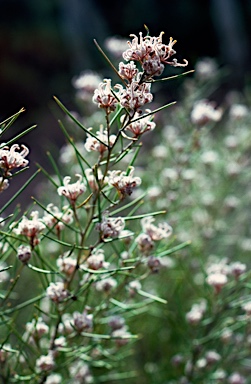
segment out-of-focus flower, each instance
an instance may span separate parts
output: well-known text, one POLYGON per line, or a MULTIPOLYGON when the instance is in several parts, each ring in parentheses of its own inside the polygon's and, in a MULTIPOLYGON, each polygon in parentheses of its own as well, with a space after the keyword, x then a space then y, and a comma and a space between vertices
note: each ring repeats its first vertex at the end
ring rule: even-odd
POLYGON ((76 311, 73 314, 73 325, 77 332, 81 332, 83 331, 87 332, 91 332, 93 327, 93 316, 92 314, 88 314, 87 310, 84 310, 83 314, 76 311))
POLYGON ((229 376, 228 381, 229 384, 244 384, 246 383, 246 379, 239 373, 237 372, 235 372, 229 376))
POLYGON ((204 151, 201 155, 201 160, 204 164, 208 165, 210 164, 214 164, 218 159, 218 155, 216 151, 210 150, 206 150, 208 151, 204 151))
POLYGON ((88 167, 85 171, 86 178, 89 185, 92 190, 97 191, 98 189, 98 183, 102 185, 107 183, 107 177, 104 178, 101 170, 99 169, 97 170, 97 174, 94 174, 94 173, 93 169, 89 168, 88 167))
POLYGON ((89 366, 81 360, 80 360, 76 362, 69 367, 70 374, 72 379, 74 379, 74 383, 79 384, 89 384, 93 383, 93 378, 90 371, 89 366))
POLYGON ((56 206, 51 203, 46 206, 47 211, 44 212, 43 222, 49 227, 51 228, 51 227, 55 226, 56 230, 59 231, 63 230, 65 226, 64 223, 67 224, 71 224, 73 220, 73 211, 68 208, 64 209, 63 207, 62 211, 56 206))
POLYGON ((220 108, 216 109, 216 104, 207 100, 201 100, 195 103, 191 113, 191 119, 192 123, 193 123, 200 126, 206 125, 208 123, 213 122, 217 122, 221 119, 223 112, 220 108))
POLYGON ((249 112, 249 111, 248 107, 242 104, 232 104, 229 111, 229 115, 232 120, 240 120, 248 116, 249 112))
POLYGON ((45 383, 46 384, 61 384, 62 382, 62 376, 60 374, 54 373, 47 376, 45 383))
POLYGON ((147 261, 147 265, 151 271, 152 273, 156 273, 159 272, 160 269, 162 265, 161 264, 160 259, 154 256, 150 256, 147 261))
POLYGON ((2 283, 8 280, 10 276, 9 275, 8 271, 4 269, 7 269, 7 266, 5 262, 0 261, 0 283, 2 283))
POLYGON ((200 59, 195 65, 195 76, 200 80, 206 81, 211 79, 214 78, 218 71, 217 70, 217 66, 216 61, 212 58, 208 57, 207 57, 200 59))
POLYGON ((102 249, 98 249, 94 248, 92 251, 91 255, 87 258, 86 263, 89 269, 98 270, 101 268, 108 268, 109 264, 108 262, 105 262, 104 250, 102 249))
POLYGON ((113 278, 111 277, 107 277, 102 279, 96 283, 96 287, 97 291, 102 291, 107 293, 116 288, 117 285, 117 281, 113 278))
POLYGON ((153 241, 158 241, 171 236, 172 232, 172 227, 166 222, 159 223, 158 226, 157 226, 152 223, 156 220, 151 216, 148 216, 141 219, 141 225, 144 233, 148 234, 153 241))
POLYGON ((207 361, 207 363, 211 365, 212 364, 216 363, 221 360, 221 358, 220 354, 213 350, 210 350, 206 352, 205 357, 207 361))
POLYGON ((30 246, 22 245, 20 245, 17 250, 17 256, 20 261, 24 263, 26 263, 30 260, 31 256, 31 250, 30 246))
POLYGON ((186 318, 187 320, 190 324, 195 325, 199 323, 201 321, 206 310, 206 304, 203 300, 199 303, 193 304, 191 309, 188 313, 187 311, 186 318))
POLYGON ((49 355, 43 355, 38 358, 36 362, 36 367, 38 371, 46 371, 44 372, 50 371, 54 368, 55 364, 54 358, 52 353, 47 354, 49 355))
POLYGON ((242 263, 238 261, 237 261, 230 264, 230 273, 237 279, 244 273, 245 273, 247 268, 246 264, 242 263))
POLYGON ((251 301, 247 301, 246 303, 242 304, 242 306, 241 306, 244 311, 245 311, 248 316, 250 316, 251 314, 251 301))
POLYGON ((146 253, 147 254, 153 249, 154 245, 154 243, 152 239, 149 235, 145 233, 140 233, 135 240, 137 244, 139 249, 142 253, 146 253))
POLYGON ((128 288, 130 296, 130 297, 134 297, 137 292, 137 291, 141 289, 141 284, 138 280, 134 280, 132 281, 128 284, 128 288))
POLYGON ((70 176, 65 176, 63 180, 63 186, 58 187, 57 191, 59 196, 64 196, 69 199, 72 204, 76 201, 79 196, 86 191, 86 187, 84 183, 82 181, 82 175, 78 174, 75 175, 78 177, 78 181, 74 183, 70 184, 71 178, 70 176))
POLYGON ((47 295, 53 302, 58 303, 62 302, 63 301, 69 296, 69 292, 65 289, 64 284, 63 282, 59 282, 53 283, 52 281, 46 290, 46 293, 47 295))
POLYGON ((57 259, 57 265, 60 271, 64 273, 69 276, 75 271, 77 263, 76 259, 74 257, 68 256, 68 254, 67 252, 57 259))
POLYGON ((111 335, 115 340, 116 345, 119 347, 121 347, 127 344, 128 344, 129 341, 131 337, 131 333, 129 333, 126 326, 119 329, 114 330, 111 335))
POLYGON ((47 324, 45 324, 45 323, 41 317, 37 318, 39 319, 34 319, 26 324, 26 329, 27 333, 35 339, 40 339, 44 334, 48 334, 49 330, 49 328, 47 324))
POLYGON ((218 272, 219 273, 215 272, 208 275, 206 279, 207 284, 208 284, 214 287, 216 293, 219 293, 223 287, 224 286, 227 284, 228 280, 226 275, 222 273, 218 272))
POLYGON ((73 86, 79 91, 78 95, 84 100, 90 100, 93 96, 94 90, 98 87, 102 80, 100 76, 95 72, 90 70, 86 70, 86 71, 81 72, 79 76, 78 77, 74 77, 72 81, 73 86))
POLYGON ((118 36, 111 36, 113 37, 106 38, 104 44, 108 51, 116 58, 120 58, 123 53, 127 48, 128 46, 127 41, 128 40, 118 36))
POLYGON ((0 193, 7 189, 9 187, 9 183, 8 179, 6 179, 2 177, 0 177, 0 193))

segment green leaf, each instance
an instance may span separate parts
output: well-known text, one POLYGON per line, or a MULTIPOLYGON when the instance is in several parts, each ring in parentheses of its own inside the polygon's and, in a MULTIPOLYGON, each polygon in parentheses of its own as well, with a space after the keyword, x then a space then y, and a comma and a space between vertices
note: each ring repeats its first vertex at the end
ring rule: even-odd
POLYGON ((89 130, 74 117, 60 101, 54 95, 54 98, 57 103, 60 107, 75 123, 83 130, 89 135, 93 137, 103 145, 108 148, 109 146, 98 138, 93 132, 89 130))
POLYGON ((51 271, 42 269, 34 266, 30 264, 27 264, 27 267, 32 270, 40 273, 49 274, 59 274, 59 272, 57 271, 51 271))
POLYGON ((33 180, 39 173, 40 171, 40 169, 38 169, 24 184, 14 195, 0 210, 0 214, 6 210, 9 206, 26 188, 33 180))

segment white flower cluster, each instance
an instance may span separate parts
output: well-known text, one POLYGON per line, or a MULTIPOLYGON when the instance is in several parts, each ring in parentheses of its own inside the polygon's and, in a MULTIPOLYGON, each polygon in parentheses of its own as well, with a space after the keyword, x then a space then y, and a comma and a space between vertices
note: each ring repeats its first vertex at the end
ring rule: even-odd
POLYGON ((123 86, 120 84, 115 85, 113 90, 111 86, 111 79, 105 79, 99 84, 98 88, 94 91, 93 102, 98 104, 99 107, 105 109, 108 114, 115 109, 118 104, 127 109, 133 115, 137 112, 139 112, 141 107, 153 100, 153 96, 151 92, 151 84, 146 80, 150 80, 155 76, 160 76, 162 73, 166 64, 173 66, 185 66, 189 63, 185 59, 183 64, 178 63, 176 59, 171 60, 171 57, 176 53, 172 46, 177 42, 171 38, 168 45, 162 42, 163 31, 158 37, 152 37, 148 35, 144 37, 141 32, 139 38, 135 35, 131 35, 133 38, 131 42, 128 42, 129 48, 124 51, 122 55, 124 59, 130 63, 126 64, 122 62, 119 64, 119 74, 124 83, 123 86), (135 62, 140 62, 142 73, 137 69, 135 62))
POLYGON ((109 171, 108 174, 109 174, 108 179, 108 184, 114 186, 121 195, 122 198, 126 196, 127 195, 131 195, 133 191, 133 189, 141 184, 141 180, 139 177, 135 177, 133 176, 134 172, 134 167, 131 167, 129 173, 123 172, 119 170, 109 171))
MULTIPOLYGON (((108 136, 108 132, 107 130, 103 130, 103 126, 101 126, 100 131, 96 131, 96 137, 94 137, 90 135, 87 136, 87 141, 86 139, 85 147, 88 152, 92 151, 96 151, 100 153, 101 154, 114 144, 116 139, 116 135, 109 135, 109 138, 108 136)), ((88 130, 91 131, 91 128, 88 130)))
POLYGON ((25 167, 29 164, 29 161, 25 158, 29 153, 29 149, 24 145, 19 146, 18 144, 14 144, 9 148, 8 146, 4 146, 0 148, 0 168, 2 168, 3 169, 6 176, 11 176, 11 171, 16 168, 25 167))

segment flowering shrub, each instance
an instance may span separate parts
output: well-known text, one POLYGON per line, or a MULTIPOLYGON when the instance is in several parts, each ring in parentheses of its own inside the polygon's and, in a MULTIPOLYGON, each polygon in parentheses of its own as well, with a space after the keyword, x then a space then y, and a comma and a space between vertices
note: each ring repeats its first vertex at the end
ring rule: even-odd
MULTIPOLYGON (((83 115, 71 112, 55 97, 57 103, 67 117, 59 123, 67 142, 56 161, 49 155, 55 172, 52 176, 41 167, 48 181, 40 186, 41 194, 23 216, 16 212, 4 217, 6 205, 2 207, 0 285, 1 290, 0 377, 3 383, 108 383, 229 384, 250 383, 250 264, 247 258, 251 248, 249 224, 250 190, 250 107, 237 95, 229 94, 221 107, 209 97, 222 75, 213 59, 206 58, 196 63, 194 76, 184 82, 182 101, 151 110, 148 104, 153 101, 152 85, 157 82, 182 76, 162 77, 165 66, 184 67, 188 62, 179 63, 173 58, 175 41, 171 37, 168 44, 163 43, 163 32, 157 38, 139 33, 126 45, 117 39, 107 39, 106 46, 117 61, 122 54, 123 60, 115 67, 96 42, 97 47, 115 72, 119 83, 113 85, 114 80, 109 78, 102 80, 98 74, 88 71, 73 79, 79 108, 83 115), (154 143, 149 147, 148 138, 154 143), (136 163, 140 152, 140 164, 136 163)), ((11 179, 28 166, 26 145, 16 144, 18 137, 0 145, 1 192, 5 193, 11 179)), ((2 134, 14 121, 19 113, 2 123, 2 134)))
MULTIPOLYGON (((51 158, 57 176, 51 176, 42 168, 51 185, 44 203, 34 199, 36 205, 20 216, 14 215, 2 219, 1 240, 1 327, 0 350, 1 382, 58 383, 74 383, 111 382, 136 377, 135 366, 128 370, 127 362, 130 358, 131 349, 138 337, 130 328, 132 318, 147 311, 150 304, 156 302, 163 306, 167 301, 156 294, 154 289, 145 289, 145 280, 160 269, 161 259, 178 249, 172 246, 172 227, 164 220, 158 218, 165 210, 146 212, 141 208, 143 196, 132 197, 142 182, 134 165, 141 146, 140 140, 142 135, 155 128, 154 113, 147 106, 153 99, 151 87, 155 76, 161 76, 165 65, 184 66, 188 63, 180 64, 173 58, 175 41, 171 38, 168 45, 162 43, 162 33, 157 37, 132 35, 132 39, 122 56, 128 63, 120 62, 118 70, 113 66, 120 82, 113 86, 111 79, 104 79, 94 89, 92 101, 101 111, 103 121, 98 128, 86 127, 56 98, 57 103, 76 126, 80 127, 85 145, 78 146, 60 120, 60 125, 74 155, 74 169, 68 170, 65 166, 63 176, 55 161, 51 158)), ((1 192, 6 189, 15 169, 28 167, 28 149, 23 145, 8 143, 1 145, 1 192)), ((73 80, 84 100, 93 87, 82 78, 73 80)), ((177 248, 186 247, 185 242, 177 248)))

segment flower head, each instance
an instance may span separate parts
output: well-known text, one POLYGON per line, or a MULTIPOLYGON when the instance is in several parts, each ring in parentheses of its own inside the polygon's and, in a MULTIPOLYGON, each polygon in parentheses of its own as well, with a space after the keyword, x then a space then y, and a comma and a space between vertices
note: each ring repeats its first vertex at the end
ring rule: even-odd
POLYGON ((29 161, 25 158, 29 153, 29 149, 24 145, 19 146, 18 144, 13 144, 10 148, 7 146, 2 147, 0 150, 0 168, 1 168, 5 171, 6 175, 11 176, 11 170, 16 168, 25 167, 29 164, 29 161))
POLYGON ((77 263, 76 259, 72 257, 67 255, 67 251, 66 253, 57 259, 57 265, 60 271, 64 273, 69 276, 75 271, 77 263))
POLYGON ((158 241, 169 237, 172 233, 172 227, 166 222, 159 223, 158 226, 157 226, 152 223, 156 220, 151 216, 146 216, 148 217, 144 217, 141 221, 142 228, 144 233, 148 234, 153 241, 158 241))
POLYGON ((114 238, 119 237, 125 226, 125 222, 123 218, 121 217, 108 217, 107 214, 104 214, 101 223, 97 223, 96 229, 100 231, 103 239, 110 238, 114 238))
POLYGON ((44 214, 43 221, 46 225, 46 226, 51 228, 51 227, 55 226, 56 230, 59 231, 63 230, 65 226, 64 224, 71 224, 73 220, 73 212, 71 209, 67 208, 62 210, 61 212, 57 206, 53 205, 55 204, 49 203, 46 208, 47 210, 44 214))
POLYGON ((25 216, 23 216, 17 227, 13 228, 13 232, 17 234, 18 235, 23 235, 29 238, 30 238, 30 242, 32 246, 33 247, 39 243, 39 241, 37 238, 38 234, 44 229, 46 228, 45 225, 39 217, 39 212, 37 211, 33 211, 30 215, 31 219, 29 219, 25 216))
MULTIPOLYGON (((141 114, 137 112, 136 112, 133 120, 130 124, 126 125, 125 130, 131 132, 136 138, 140 136, 145 132, 154 130, 156 123, 152 121, 152 116, 149 115, 145 117, 141 114)), ((151 110, 147 109, 145 110, 146 114, 147 114, 151 112, 151 110)), ((125 115, 124 114, 121 118, 122 123, 124 121, 125 115)))
MULTIPOLYGON (((101 126, 100 131, 96 131, 96 137, 89 135, 85 143, 85 147, 88 152, 93 151, 101 152, 99 153, 101 154, 107 150, 109 146, 113 145, 116 139, 116 135, 109 135, 109 138, 108 136, 108 132, 107 130, 103 130, 103 126, 101 126)), ((91 128, 88 130, 91 131, 91 128)))
POLYGON ((184 66, 188 65, 187 59, 186 61, 185 59, 183 64, 177 62, 177 59, 171 60, 171 57, 177 52, 172 48, 177 41, 170 37, 169 42, 167 45, 162 42, 162 37, 164 33, 162 31, 158 37, 153 37, 148 35, 144 37, 140 31, 139 38, 135 35, 131 35, 133 38, 131 42, 128 42, 129 47, 123 54, 123 58, 127 61, 132 60, 140 62, 145 73, 150 77, 155 76, 160 76, 164 69, 164 65, 166 64, 177 67, 178 66, 184 66))
POLYGON ((121 195, 122 199, 123 198, 127 195, 131 195, 133 191, 133 189, 141 184, 141 180, 139 177, 135 177, 133 176, 134 172, 134 167, 131 167, 129 174, 125 174, 127 173, 119 170, 109 171, 108 184, 109 184, 115 187, 121 195))
POLYGON ((225 286, 228 280, 226 275, 220 272, 214 272, 216 273, 212 273, 207 276, 206 281, 207 283, 215 288, 215 292, 218 293, 220 292, 223 286, 225 286))
POLYGON ((115 110, 118 103, 117 99, 112 92, 111 87, 111 79, 104 79, 99 85, 97 89, 95 89, 93 98, 93 102, 98 104, 99 108, 101 108, 106 109, 107 113, 109 113, 115 110))
POLYGON ((63 282, 59 282, 55 283, 51 282, 46 291, 47 296, 54 302, 57 303, 64 301, 69 295, 68 291, 65 289, 64 284, 63 282))
POLYGON ((82 181, 82 175, 78 174, 75 175, 78 177, 78 181, 74 183, 70 184, 71 178, 70 176, 65 176, 63 180, 63 186, 58 187, 57 191, 58 191, 59 196, 64 196, 68 198, 73 205, 79 196, 86 191, 86 187, 84 183, 82 181))
POLYGON ((107 268, 109 265, 109 263, 105 262, 104 250, 102 249, 98 249, 94 248, 91 254, 86 261, 87 267, 94 270, 98 270, 102 268, 107 268))

